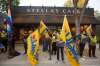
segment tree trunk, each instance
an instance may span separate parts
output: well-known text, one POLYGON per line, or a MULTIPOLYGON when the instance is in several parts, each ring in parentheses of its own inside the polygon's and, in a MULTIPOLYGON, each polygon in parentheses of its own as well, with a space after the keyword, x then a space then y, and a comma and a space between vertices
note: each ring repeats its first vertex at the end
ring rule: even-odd
POLYGON ((77 6, 78 0, 73 0, 74 7, 75 15, 74 13, 75 18, 75 22, 76 30, 76 35, 80 34, 80 23, 82 22, 85 10, 89 0, 85 0, 85 2, 80 14, 80 18, 78 20, 77 10, 77 6))
POLYGON ((85 10, 89 0, 86 0, 83 7, 81 11, 79 22, 80 23, 81 23, 84 17, 83 18, 85 10))
MULTIPOLYGON (((13 50, 12 45, 12 38, 11 33, 8 32, 8 56, 11 56, 13 50)), ((11 13, 11 0, 8 0, 8 5, 7 14, 10 10, 11 13)), ((9 15, 8 14, 8 16, 9 16, 9 15)), ((12 27, 11 26, 11 28, 12 28, 12 27)))
POLYGON ((77 9, 77 4, 78 0, 73 0, 74 8, 74 13, 75 21, 76 31, 76 35, 80 34, 80 24, 78 20, 77 9))

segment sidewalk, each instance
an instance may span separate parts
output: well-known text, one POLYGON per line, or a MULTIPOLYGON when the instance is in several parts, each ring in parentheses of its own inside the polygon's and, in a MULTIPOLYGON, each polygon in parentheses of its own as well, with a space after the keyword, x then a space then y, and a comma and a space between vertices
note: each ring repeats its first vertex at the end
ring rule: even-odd
MULTIPOLYGON (((0 66, 31 66, 31 65, 27 59, 27 56, 22 54, 24 53, 23 50, 24 52, 23 45, 19 45, 15 48, 22 53, 21 55, 14 58, 10 59, 7 58, 7 53, 5 54, 0 54, 0 66)), ((65 56, 65 63, 62 63, 61 61, 57 63, 56 64, 57 59, 56 61, 56 56, 52 56, 52 60, 48 60, 49 56, 48 58, 48 53, 47 52, 45 53, 41 52, 40 56, 39 57, 39 64, 36 66, 70 66, 69 62, 65 56)), ((87 50, 85 50, 84 55, 84 57, 79 59, 80 65, 81 66, 100 66, 100 52, 97 48, 96 52, 96 56, 99 58, 95 59, 97 58, 91 58, 87 57, 87 52, 86 54, 87 50)))

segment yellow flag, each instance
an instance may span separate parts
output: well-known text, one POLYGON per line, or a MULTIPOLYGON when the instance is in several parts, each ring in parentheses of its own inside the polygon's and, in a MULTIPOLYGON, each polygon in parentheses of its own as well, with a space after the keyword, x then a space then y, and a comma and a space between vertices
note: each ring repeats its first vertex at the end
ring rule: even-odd
POLYGON ((40 25, 40 29, 39 27, 40 33, 41 34, 45 31, 47 27, 41 19, 40 25))
MULTIPOLYGON (((66 19, 66 15, 65 14, 63 24, 61 32, 60 37, 65 43, 66 41, 67 40, 72 38, 72 37, 70 29, 67 18, 66 19), (66 37, 66 35, 67 35, 67 36, 66 37)), ((71 65, 72 66, 80 66, 78 62, 77 60, 76 62, 76 58, 75 60, 74 56, 71 51, 70 52, 68 47, 68 49, 66 48, 68 50, 65 51, 66 55, 67 56, 69 61, 71 65)), ((72 42, 70 45, 74 46, 73 45, 72 42)))
POLYGON ((38 33, 38 30, 35 30, 32 34, 29 35, 27 39, 27 45, 29 46, 27 47, 27 56, 31 64, 32 64, 32 66, 35 66, 38 62, 36 59, 35 55, 36 55, 36 53, 38 53, 39 50, 39 33, 38 33), (34 50, 32 46, 34 45, 32 44, 32 40, 34 43, 35 44, 34 50), (33 49, 33 50, 32 49, 33 49))
POLYGON ((60 34, 60 37, 64 42, 66 42, 66 39, 70 39, 73 36, 71 35, 70 28, 68 23, 68 20, 67 20, 66 15, 64 16, 64 20, 63 20, 63 26, 62 26, 62 29, 60 34), (66 38, 66 34, 68 34, 66 38), (69 34, 68 33, 69 33, 69 34))
POLYGON ((65 5, 65 6, 69 7, 73 7, 73 0, 66 0, 65 5))
POLYGON ((92 26, 90 24, 89 27, 87 27, 86 31, 88 35, 91 35, 92 31, 92 26))
POLYGON ((77 6, 78 8, 82 8, 84 6, 85 0, 78 0, 77 6))
POLYGON ((31 35, 29 35, 29 37, 27 39, 27 46, 28 44, 27 51, 27 56, 29 60, 29 62, 33 65, 31 66, 35 66, 37 61, 36 60, 32 54, 31 50, 32 48, 31 49, 32 45, 31 40, 31 35))
POLYGON ((35 42, 36 46, 35 49, 35 51, 34 56, 39 50, 39 38, 40 38, 38 30, 35 30, 32 34, 32 38, 35 42))

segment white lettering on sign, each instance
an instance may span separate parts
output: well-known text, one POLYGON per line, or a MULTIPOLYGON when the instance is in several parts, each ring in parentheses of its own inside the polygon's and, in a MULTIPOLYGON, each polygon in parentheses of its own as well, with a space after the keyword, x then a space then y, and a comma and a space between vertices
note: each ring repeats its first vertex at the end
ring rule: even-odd
POLYGON ((27 9, 27 12, 31 12, 31 10, 29 9, 27 9))
MULTIPOLYGON (((29 9, 28 7, 27 12, 40 13, 40 14, 47 13, 51 13, 55 14, 53 13, 60 14, 58 13, 69 14, 74 14, 74 9, 62 9, 62 10, 55 8, 57 9, 50 9, 44 8, 46 9, 40 8, 35 8, 29 9)), ((78 8, 77 10, 77 14, 80 14, 80 10, 78 8)))
POLYGON ((63 9, 63 13, 66 13, 66 9, 63 9))

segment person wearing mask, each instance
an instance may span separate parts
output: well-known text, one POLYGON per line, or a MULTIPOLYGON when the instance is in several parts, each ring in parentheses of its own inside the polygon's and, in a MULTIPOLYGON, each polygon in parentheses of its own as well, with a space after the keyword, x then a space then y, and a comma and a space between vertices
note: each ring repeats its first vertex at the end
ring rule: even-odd
POLYGON ((90 37, 91 43, 89 45, 89 57, 91 57, 91 53, 93 57, 96 57, 95 53, 97 40, 96 37, 96 35, 92 33, 90 37))

